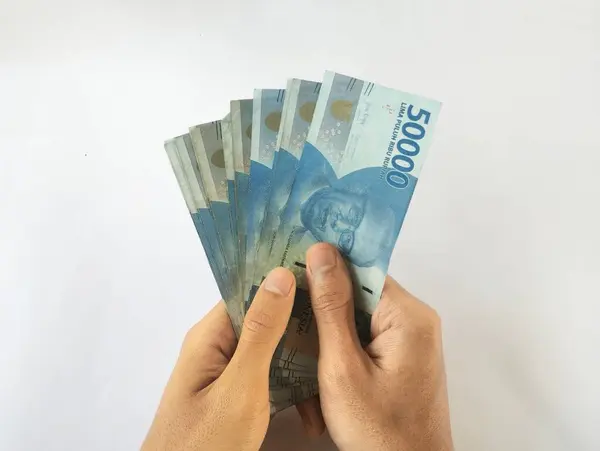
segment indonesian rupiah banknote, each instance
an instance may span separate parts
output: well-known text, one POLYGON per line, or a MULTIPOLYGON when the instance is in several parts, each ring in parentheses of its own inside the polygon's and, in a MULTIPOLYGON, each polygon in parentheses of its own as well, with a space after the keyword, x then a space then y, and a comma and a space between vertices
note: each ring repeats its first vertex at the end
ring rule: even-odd
POLYGON ((200 174, 212 214, 214 216, 225 256, 230 272, 235 275, 232 288, 234 294, 239 290, 240 282, 237 278, 237 229, 233 216, 234 206, 230 202, 228 190, 228 183, 223 135, 223 122, 219 120, 190 127, 189 132, 200 174))
MULTIPOLYGON (((272 185, 271 173, 277 144, 278 133, 282 119, 285 90, 271 89, 255 89, 253 98, 252 129, 250 155, 250 172, 245 206, 246 216, 246 263, 245 267, 246 283, 244 293, 248 292, 252 284, 253 268, 257 263, 256 258, 260 235, 267 206, 270 197, 272 185)), ((301 370, 305 368, 290 361, 284 368, 295 370, 301 370)))
MULTIPOLYGON (((250 159, 252 128, 253 99, 241 99, 230 102, 232 145, 234 176, 234 190, 237 224, 238 245, 239 277, 241 282, 242 288, 245 281, 246 255, 246 243, 247 211, 246 206, 250 168, 250 159)), ((245 301, 243 295, 241 300, 245 301)))
POLYGON ((188 134, 165 141, 165 149, 183 197, 207 256, 208 261, 222 296, 226 304, 227 310, 237 335, 239 336, 243 319, 243 313, 233 298, 233 280, 236 276, 232 274, 230 268, 227 264, 214 217, 209 207, 205 190, 197 163, 191 139, 188 134))
POLYGON ((329 242, 338 248, 346 260, 353 280, 358 333, 364 342, 370 340, 370 317, 380 298, 392 251, 398 236, 432 138, 435 125, 441 106, 439 102, 328 71, 325 76, 310 128, 287 203, 283 213, 267 267, 286 266, 296 274, 298 289, 293 314, 278 357, 281 362, 291 358, 295 363, 312 367, 316 362, 318 342, 307 289, 305 253, 314 242, 329 242))
POLYGON ((312 119, 320 89, 322 83, 313 81, 296 79, 290 79, 287 84, 281 125, 279 130, 271 175, 271 189, 265 212, 260 235, 257 245, 257 252, 254 265, 253 284, 260 285, 263 276, 267 271, 268 260, 279 224, 280 218, 289 196, 295 176, 298 164, 312 119))
MULTIPOLYGON (((233 284, 231 278, 235 277, 226 261, 215 219, 208 205, 206 190, 190 136, 186 134, 172 139, 165 142, 165 148, 177 181, 208 259, 212 271, 226 305, 230 317, 237 335, 239 336, 243 319, 242 305, 233 298, 232 288, 233 284)), ((276 412, 292 404, 285 405, 284 399, 294 399, 294 393, 300 393, 297 387, 315 382, 312 375, 306 372, 280 368, 275 366, 270 370, 269 379, 269 386, 278 393, 277 403, 274 408, 276 412), (287 389, 288 396, 284 397, 287 389)))
POLYGON ((281 89, 257 89, 254 91, 253 104, 251 150, 250 159, 250 171, 246 203, 247 218, 246 231, 246 253, 244 295, 248 293, 252 285, 253 272, 252 268, 255 262, 257 246, 260 235, 263 219, 270 193, 271 185, 270 180, 272 165, 277 143, 277 136, 281 122, 285 90, 281 89))
POLYGON ((353 279, 357 327, 362 342, 370 342, 370 318, 380 298, 392 251, 400 231, 427 153, 441 106, 439 102, 333 72, 327 72, 322 82, 289 79, 285 90, 255 90, 253 98, 231 101, 228 115, 222 120, 190 128, 190 134, 167 141, 164 145, 218 285, 238 334, 246 311, 266 274, 275 267, 284 266, 295 272, 298 288, 289 324, 272 360, 269 377, 270 397, 273 413, 316 394, 318 340, 306 279, 306 250, 316 242, 329 242, 338 248, 346 261, 353 279))

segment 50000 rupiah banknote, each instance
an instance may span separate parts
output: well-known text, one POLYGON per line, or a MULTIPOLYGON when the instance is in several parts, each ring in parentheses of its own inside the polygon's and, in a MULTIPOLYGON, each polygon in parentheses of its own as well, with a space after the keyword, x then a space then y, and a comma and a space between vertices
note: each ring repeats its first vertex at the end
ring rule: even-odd
MULTIPOLYGON (((250 170, 250 159, 252 128, 253 99, 231 100, 230 105, 233 163, 234 175, 234 191, 237 223, 238 247, 238 272, 242 285, 245 281, 246 243, 247 213, 247 202, 248 182, 250 170)), ((245 293, 242 292, 242 301, 245 301, 245 293)))
POLYGON ((259 285, 264 274, 267 270, 268 260, 279 224, 279 220, 289 196, 312 118, 322 83, 312 81, 296 79, 290 79, 286 87, 286 95, 283 108, 282 122, 279 130, 271 177, 271 190, 263 222, 255 260, 253 281, 253 285, 259 285))
POLYGON ((253 106, 250 172, 247 198, 247 205, 246 244, 245 248, 246 256, 244 294, 247 295, 252 284, 253 273, 252 268, 254 264, 262 224, 271 188, 271 172, 278 133, 281 121, 285 90, 269 89, 257 89, 254 91, 253 106))
POLYGON ((295 271, 298 282, 298 292, 293 314, 283 343, 280 347, 280 361, 292 357, 295 363, 309 365, 316 361, 317 349, 316 331, 307 291, 305 253, 314 242, 328 242, 336 246, 346 259, 354 282, 357 327, 362 340, 369 341, 370 316, 380 298, 392 251, 398 236, 432 139, 434 128, 441 106, 439 102, 328 71, 325 77, 293 185, 280 225, 268 266, 273 267, 282 265, 295 271))
MULTIPOLYGON (((228 270, 221 247, 214 219, 207 204, 205 191, 196 162, 190 136, 186 134, 169 140, 165 142, 165 149, 192 220, 205 251, 210 266, 222 296, 226 303, 227 309, 237 335, 239 337, 242 321, 241 314, 236 305, 231 303, 229 290, 231 286, 229 279, 228 270)), ((298 399, 310 396, 316 392, 314 380, 309 375, 280 368, 274 367, 270 369, 269 378, 271 413, 273 414, 294 404, 298 399)))
POLYGON ((240 291, 241 283, 238 278, 237 244, 237 229, 234 220, 234 206, 230 202, 228 190, 228 180, 225 162, 225 144, 223 138, 223 128, 222 121, 215 121, 209 123, 201 124, 190 128, 190 135, 196 159, 211 211, 215 220, 221 244, 230 273, 235 275, 231 289, 234 295, 240 291))
POLYGON ((197 164, 190 136, 186 134, 172 139, 165 142, 165 149, 177 181, 199 237, 204 248, 210 266, 222 296, 226 303, 227 309, 237 335, 239 336, 243 319, 241 310, 237 304, 233 302, 232 281, 235 277, 231 272, 226 262, 219 238, 214 218, 208 206, 205 191, 197 164))

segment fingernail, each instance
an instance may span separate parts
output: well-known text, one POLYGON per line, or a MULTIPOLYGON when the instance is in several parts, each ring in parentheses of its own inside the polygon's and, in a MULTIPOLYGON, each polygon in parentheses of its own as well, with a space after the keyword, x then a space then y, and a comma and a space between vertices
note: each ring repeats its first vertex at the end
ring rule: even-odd
POLYGON ((294 276, 290 271, 283 268, 276 268, 267 275, 263 285, 265 290, 278 295, 283 296, 287 296, 290 292, 292 288, 294 281, 294 276))
POLYGON ((309 254, 308 263, 311 273, 316 274, 322 273, 335 267, 337 263, 337 253, 332 246, 326 245, 320 245, 316 248, 311 250, 309 254))

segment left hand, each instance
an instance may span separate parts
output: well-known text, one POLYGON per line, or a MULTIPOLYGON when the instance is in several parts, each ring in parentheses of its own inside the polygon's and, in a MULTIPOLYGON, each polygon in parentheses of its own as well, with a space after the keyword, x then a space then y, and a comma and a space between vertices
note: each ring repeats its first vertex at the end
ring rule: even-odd
MULTIPOLYGON (((236 350, 236 338, 223 302, 214 307, 206 316, 189 331, 185 339, 177 362, 167 385, 151 428, 142 446, 142 451, 159 450, 258 450, 264 439, 270 419, 269 388, 269 368, 275 349, 285 330, 291 313, 296 288, 294 275, 286 269, 276 267, 266 278, 256 295, 246 315, 240 339, 236 350)), ((309 436, 323 433, 324 425, 317 399, 313 398, 298 407, 309 436)))

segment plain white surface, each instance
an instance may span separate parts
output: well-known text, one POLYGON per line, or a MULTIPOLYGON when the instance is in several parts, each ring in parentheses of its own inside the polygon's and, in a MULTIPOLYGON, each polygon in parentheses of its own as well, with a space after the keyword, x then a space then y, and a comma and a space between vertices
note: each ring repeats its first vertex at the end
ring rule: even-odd
MULTIPOLYGON (((185 332, 219 297, 162 146, 163 140, 185 131, 186 126, 224 116, 230 99, 250 96, 254 87, 284 87, 286 77, 319 78, 327 68, 439 99, 444 105, 433 145, 389 270, 407 288, 438 309, 443 319, 453 426, 457 451, 599 450, 600 381, 600 237, 600 133, 600 34, 599 6, 597 0, 415 1, 270 1, 114 0, 101 2, 5 0, 0 3, 0 381, 0 450, 131 450, 140 447, 185 332)), ((279 429, 280 449, 308 449, 290 432, 279 429)))

